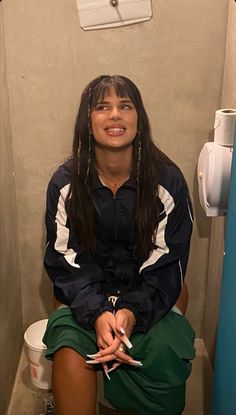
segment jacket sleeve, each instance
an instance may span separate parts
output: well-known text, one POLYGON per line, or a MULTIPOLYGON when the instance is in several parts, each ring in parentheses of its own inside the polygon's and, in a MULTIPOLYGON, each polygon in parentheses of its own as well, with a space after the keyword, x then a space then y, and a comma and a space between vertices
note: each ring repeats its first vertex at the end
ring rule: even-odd
POLYGON ((104 297, 101 288, 101 284, 104 278, 102 270, 98 263, 96 263, 91 255, 83 250, 81 250, 71 232, 65 208, 65 202, 67 194, 69 190, 69 184, 64 184, 60 173, 56 172, 50 181, 47 192, 46 220, 47 238, 47 242, 44 260, 45 268, 54 285, 54 294, 57 299, 64 304, 70 306, 73 315, 78 323, 85 328, 90 328, 94 327, 95 320, 103 311, 113 311, 111 303, 104 297))
POLYGON ((187 266, 192 228, 193 215, 191 202, 189 198, 187 186, 183 177, 180 172, 172 181, 171 190, 168 191, 165 187, 159 185, 159 196, 163 206, 163 210, 160 214, 160 220, 154 242, 155 246, 148 259, 142 265, 140 269, 140 285, 137 290, 129 291, 123 294, 116 303, 116 309, 127 308, 133 311, 136 318, 136 325, 133 332, 146 332, 168 312, 175 303, 180 293, 187 266))

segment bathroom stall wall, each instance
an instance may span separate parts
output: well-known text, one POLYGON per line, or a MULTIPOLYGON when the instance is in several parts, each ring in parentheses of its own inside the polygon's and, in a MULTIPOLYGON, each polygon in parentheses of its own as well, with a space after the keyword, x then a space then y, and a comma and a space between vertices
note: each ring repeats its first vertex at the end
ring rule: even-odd
POLYGON ((0 413, 5 414, 10 396, 22 345, 22 321, 21 290, 19 272, 19 264, 17 243, 18 239, 16 209, 15 190, 13 172, 12 145, 8 99, 8 90, 6 74, 5 43, 3 27, 3 10, 1 2, 0 4, 0 48, 1 52, 0 71, 0 88, 1 92, 0 99, 0 219, 1 217, 0 229, 0 330, 0 413))
MULTIPOLYGON (((209 260, 209 266, 207 287, 206 304, 204 324, 204 340, 212 365, 214 362, 215 345, 219 303, 220 298, 221 280, 222 269, 224 249, 225 227, 226 218, 222 217, 212 219, 212 225, 209 260)), ((236 108, 236 5, 235 1, 231 0, 229 3, 228 26, 226 45, 226 49, 223 84, 221 104, 221 108, 236 108)))
POLYGON ((180 0, 176 2, 169 0, 153 0, 153 18, 147 23, 116 29, 85 32, 80 29, 75 0, 53 0, 49 1, 29 0, 13 0, 4 2, 8 70, 14 162, 16 175, 17 206, 19 233, 20 265, 23 301, 24 326, 47 315, 51 308, 51 286, 45 275, 42 262, 45 237, 43 218, 46 185, 54 169, 70 154, 73 125, 80 94, 84 86, 94 77, 102 73, 120 73, 132 78, 140 87, 151 122, 156 143, 177 162, 185 174, 194 203, 196 217, 187 280, 191 298, 188 314, 199 337, 202 333, 202 329, 210 231, 210 224, 199 207, 196 174, 196 166, 198 155, 212 128, 215 108, 220 105, 225 46, 228 0, 180 0))

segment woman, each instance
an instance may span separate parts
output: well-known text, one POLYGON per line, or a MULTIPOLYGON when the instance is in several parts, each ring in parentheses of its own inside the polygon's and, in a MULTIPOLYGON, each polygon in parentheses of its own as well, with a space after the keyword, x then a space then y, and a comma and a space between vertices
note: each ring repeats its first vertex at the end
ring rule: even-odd
POLYGON ((186 307, 185 294, 180 295, 187 264, 192 226, 192 212, 186 183, 178 167, 156 148, 151 139, 149 123, 139 91, 132 81, 122 76, 100 76, 91 82, 82 94, 74 135, 72 158, 61 166, 53 176, 48 186, 46 219, 47 233, 47 244, 45 256, 45 267, 54 284, 54 294, 59 307, 50 317, 44 340, 47 346, 46 356, 53 361, 53 391, 58 415, 95 415, 96 399, 96 370, 103 369, 105 397, 117 409, 130 410, 143 415, 147 414, 180 415, 184 406, 185 382, 191 371, 190 359, 194 357, 193 330, 179 309, 186 307))

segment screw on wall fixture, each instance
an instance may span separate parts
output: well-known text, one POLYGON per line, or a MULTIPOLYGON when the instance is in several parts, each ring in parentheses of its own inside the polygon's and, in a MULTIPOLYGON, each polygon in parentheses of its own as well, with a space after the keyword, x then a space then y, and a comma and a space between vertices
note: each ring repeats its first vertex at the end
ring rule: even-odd
POLYGON ((110 3, 112 7, 118 7, 118 0, 110 0, 110 3))

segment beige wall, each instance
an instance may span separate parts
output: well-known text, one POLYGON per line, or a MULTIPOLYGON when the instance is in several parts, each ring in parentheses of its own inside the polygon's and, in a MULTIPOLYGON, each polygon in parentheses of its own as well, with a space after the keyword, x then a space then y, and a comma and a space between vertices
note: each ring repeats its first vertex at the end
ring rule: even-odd
POLYGON ((80 29, 75 0, 53 0, 49 1, 29 0, 9 0, 4 3, 11 119, 17 200, 21 278, 23 300, 24 326, 46 315, 51 308, 50 285, 43 270, 42 260, 45 235, 43 221, 44 202, 46 185, 53 170, 70 152, 74 119, 81 91, 87 82, 100 73, 121 73, 130 77, 139 85, 152 123, 155 140, 181 167, 187 179, 194 204, 196 218, 187 280, 191 298, 188 314, 199 337, 202 332, 202 321, 203 317, 210 231, 210 220, 206 219, 199 206, 196 176, 196 165, 199 153, 213 125, 215 110, 220 104, 224 58, 228 0, 177 0, 153 1, 153 18, 150 22, 119 29, 85 32, 80 29))
POLYGON ((1 52, 0 73, 0 84, 1 88, 0 105, 0 212, 1 222, 0 227, 1 231, 0 236, 0 386, 0 411, 1 415, 5 414, 10 396, 22 344, 22 319, 21 292, 19 270, 19 263, 17 241, 17 231, 16 208, 15 191, 13 173, 12 144, 8 103, 8 96, 6 72, 5 46, 3 24, 2 4, 0 4, 0 48, 1 52))
MULTIPOLYGON (((212 225, 212 230, 210 248, 209 267, 207 287, 206 308, 204 323, 204 330, 203 334, 206 347, 210 358, 213 364, 214 359, 214 355, 216 335, 216 330, 220 297, 221 280, 224 246, 225 224, 225 218, 214 218, 212 225)), ((236 3, 230 0, 229 5, 228 28, 227 34, 225 62, 223 84, 222 93, 221 108, 236 108, 236 3)))
POLYGON ((227 37, 226 53, 225 62, 223 83, 222 94, 222 108, 236 108, 236 4, 234 1, 230 1, 229 6, 228 26, 227 37))

